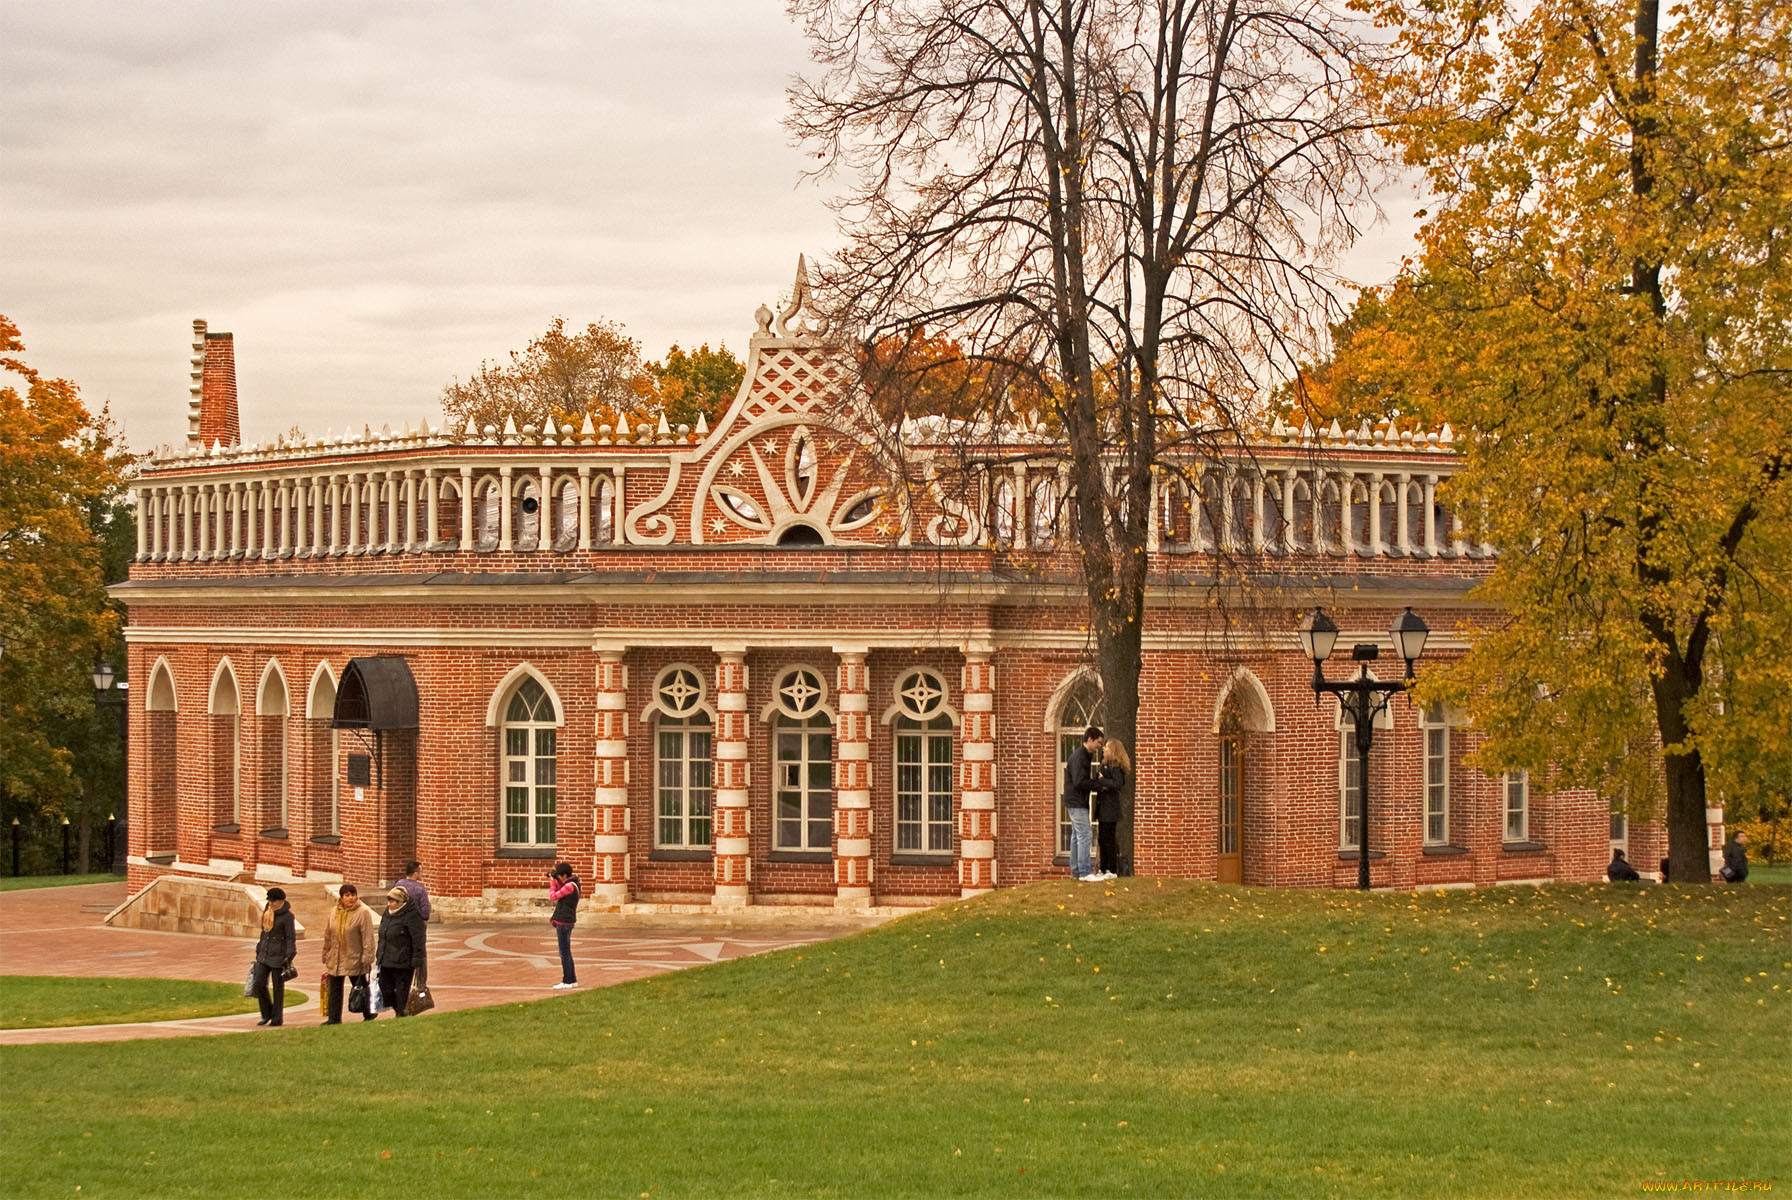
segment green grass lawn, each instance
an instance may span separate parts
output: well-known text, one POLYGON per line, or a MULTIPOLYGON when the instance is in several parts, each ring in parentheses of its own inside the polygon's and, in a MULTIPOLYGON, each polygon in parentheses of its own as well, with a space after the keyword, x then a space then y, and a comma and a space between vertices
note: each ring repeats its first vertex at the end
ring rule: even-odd
MULTIPOLYGON (((1036 884, 913 916, 847 939, 517 1006, 254 1036, 0 1049, 0 1082, 8 1096, 0 1178, 18 1196, 552 1196, 1630 1196, 1651 1180, 1792 1180, 1792 938, 1792 889, 1607 885, 1387 894, 1273 891, 1145 879, 1106 885, 1036 884)), ((441 962, 431 982, 451 987, 452 966, 441 962)))
POLYGON ((39 888, 71 886, 105 883, 124 882, 125 876, 103 873, 65 875, 11 876, 0 878, 0 892, 6 892, 39 888))
POLYGON ((1792 864, 1781 863, 1771 866, 1760 864, 1751 864, 1747 884, 1792 884, 1792 864))
MULTIPOLYGON (((256 1000, 242 996, 242 985, 162 979, 120 979, 32 976, 0 976, 0 1028, 21 1029, 176 1020, 257 1011, 256 1000)), ((292 1008, 306 997, 289 989, 285 994, 285 1007, 292 1008)))

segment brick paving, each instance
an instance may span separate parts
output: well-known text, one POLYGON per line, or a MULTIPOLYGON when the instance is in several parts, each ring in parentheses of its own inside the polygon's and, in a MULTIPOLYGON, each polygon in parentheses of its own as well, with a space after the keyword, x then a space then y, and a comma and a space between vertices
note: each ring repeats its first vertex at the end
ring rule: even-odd
MULTIPOLYGON (((147 977, 242 983, 252 956, 253 940, 106 927, 101 920, 126 897, 121 882, 0 893, 0 974, 122 978, 147 977)), ((800 914, 771 925, 765 913, 749 923, 733 918, 645 914, 582 920, 574 934, 574 959, 581 987, 601 986, 835 937, 878 921, 884 913, 845 922, 829 914, 802 927, 800 914)), ((440 1011, 555 997, 560 974, 554 934, 544 919, 522 922, 431 922, 428 931, 429 984, 440 1011)), ((189 1036, 255 1029, 256 1012, 181 1021, 28 1030, 0 1030, 0 1045, 189 1036)), ((311 998, 286 1010, 286 1028, 321 1024, 316 996, 321 968, 321 932, 313 928, 299 942, 298 977, 290 986, 311 998)))

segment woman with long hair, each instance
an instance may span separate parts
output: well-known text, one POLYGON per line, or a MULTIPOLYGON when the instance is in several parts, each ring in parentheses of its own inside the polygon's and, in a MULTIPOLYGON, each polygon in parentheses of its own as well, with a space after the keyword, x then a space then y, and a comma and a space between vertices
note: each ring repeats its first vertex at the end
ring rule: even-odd
POLYGON ((1098 823, 1098 838, 1101 878, 1116 879, 1120 862, 1118 843, 1118 825, 1124 815, 1121 796, 1132 768, 1130 757, 1121 741, 1110 738, 1104 744, 1101 763, 1096 776, 1097 802, 1095 815, 1098 823))

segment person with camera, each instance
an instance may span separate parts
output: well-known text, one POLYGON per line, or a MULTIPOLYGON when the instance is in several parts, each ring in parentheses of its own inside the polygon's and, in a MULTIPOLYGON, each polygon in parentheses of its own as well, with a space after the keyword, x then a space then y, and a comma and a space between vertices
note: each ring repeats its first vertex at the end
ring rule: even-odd
POLYGON ((561 982, 555 985, 555 990, 570 990, 578 987, 571 952, 571 939, 581 892, 580 884, 569 863, 563 861, 558 863, 548 878, 549 898, 555 905, 550 921, 556 933, 563 977, 561 982))
POLYGON ((286 981, 296 977, 295 961, 297 952, 295 920, 283 889, 274 886, 266 892, 267 903, 261 918, 261 930, 256 947, 252 977, 253 988, 261 1014, 258 1026, 278 1027, 283 1025, 284 992, 286 981))

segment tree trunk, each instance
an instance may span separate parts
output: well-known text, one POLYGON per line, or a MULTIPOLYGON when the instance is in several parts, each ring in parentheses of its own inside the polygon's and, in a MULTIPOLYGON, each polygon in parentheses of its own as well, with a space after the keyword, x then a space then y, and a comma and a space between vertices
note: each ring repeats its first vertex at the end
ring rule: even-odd
POLYGON ((1690 685, 1677 657, 1664 664, 1652 682, 1657 718, 1664 748, 1669 874, 1672 883, 1698 883, 1711 881, 1708 826, 1706 818, 1707 794, 1704 766, 1697 746, 1686 746, 1690 735, 1685 716, 1686 703, 1696 688, 1690 685))
POLYGON ((1122 863, 1121 874, 1131 875, 1135 868, 1134 823, 1133 806, 1140 763, 1137 757, 1142 641, 1140 622, 1122 620, 1115 629, 1098 616, 1101 627, 1098 636, 1099 669, 1102 683, 1102 714, 1105 732, 1109 738, 1119 740, 1135 757, 1121 796, 1122 814, 1117 836, 1122 863))

